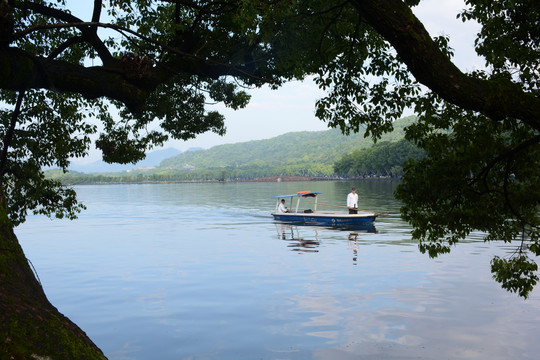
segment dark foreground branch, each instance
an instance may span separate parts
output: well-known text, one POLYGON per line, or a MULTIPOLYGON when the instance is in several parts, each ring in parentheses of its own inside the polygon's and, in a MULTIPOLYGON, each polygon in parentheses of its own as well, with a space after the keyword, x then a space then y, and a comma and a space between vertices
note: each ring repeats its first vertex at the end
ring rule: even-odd
POLYGON ((414 15, 409 6, 400 0, 350 0, 369 24, 388 41, 390 42, 416 79, 447 101, 462 108, 480 112, 495 120, 499 120, 509 117, 519 119, 533 128, 540 131, 540 99, 530 93, 524 92, 520 86, 507 79, 495 79, 485 80, 474 78, 461 72, 439 48, 420 21, 414 15))

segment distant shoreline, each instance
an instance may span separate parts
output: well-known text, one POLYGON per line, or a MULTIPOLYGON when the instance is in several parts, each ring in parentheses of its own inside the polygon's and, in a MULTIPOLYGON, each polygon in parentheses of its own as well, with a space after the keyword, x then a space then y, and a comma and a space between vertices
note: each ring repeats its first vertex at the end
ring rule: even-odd
POLYGON ((175 180, 151 181, 151 180, 127 182, 103 182, 81 183, 68 183, 63 185, 69 186, 80 185, 109 185, 132 184, 161 184, 184 183, 229 183, 252 182, 296 182, 319 181, 357 181, 376 180, 378 181, 383 180, 390 181, 399 180, 399 178, 385 177, 349 178, 327 177, 317 177, 295 176, 272 176, 268 177, 261 177, 249 179, 219 180, 215 179, 211 180, 175 180))
POLYGON ((318 181, 339 180, 343 179, 335 178, 314 177, 294 176, 271 176, 269 177, 259 177, 251 179, 244 179, 234 180, 237 182, 285 182, 306 181, 318 181))

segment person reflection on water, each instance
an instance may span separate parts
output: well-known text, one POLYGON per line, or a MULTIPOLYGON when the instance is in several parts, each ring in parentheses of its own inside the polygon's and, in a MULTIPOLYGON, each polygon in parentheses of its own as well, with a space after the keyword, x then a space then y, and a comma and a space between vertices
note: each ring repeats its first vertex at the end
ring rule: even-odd
POLYGON ((285 207, 285 200, 283 199, 282 198, 281 202, 278 207, 277 212, 280 213, 287 213, 291 212, 285 207))
POLYGON ((352 188, 351 193, 348 194, 347 199, 347 206, 349 209, 349 214, 357 214, 358 202, 358 196, 356 193, 356 189, 354 188, 352 188))

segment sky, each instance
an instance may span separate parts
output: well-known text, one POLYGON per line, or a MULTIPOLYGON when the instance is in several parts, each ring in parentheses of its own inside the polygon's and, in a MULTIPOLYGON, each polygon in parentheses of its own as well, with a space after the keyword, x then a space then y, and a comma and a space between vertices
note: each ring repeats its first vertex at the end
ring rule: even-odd
MULTIPOLYGON (((290 132, 328 130, 327 124, 315 117, 315 102, 325 94, 312 82, 307 80, 302 82, 297 81, 286 84, 277 90, 271 90, 267 87, 249 90, 251 101, 246 108, 235 111, 220 105, 209 106, 207 110, 217 110, 225 115, 226 134, 222 136, 212 133, 204 133, 188 141, 170 140, 162 148, 172 147, 185 151, 191 148, 202 148, 207 149, 216 145, 243 142, 270 138, 290 132)), ((459 68, 464 71, 469 71, 483 67, 483 62, 476 55, 474 51, 474 40, 479 28, 478 24, 469 22, 465 23, 455 17, 465 6, 464 0, 423 0, 413 11, 417 17, 421 20, 431 36, 446 35, 450 37, 450 45, 454 50, 454 61, 459 68)), ((96 150, 92 149, 89 157, 82 159, 73 159, 74 163, 80 164, 92 162, 100 159, 100 153, 96 150)), ((405 117, 413 113, 405 113, 405 117)))

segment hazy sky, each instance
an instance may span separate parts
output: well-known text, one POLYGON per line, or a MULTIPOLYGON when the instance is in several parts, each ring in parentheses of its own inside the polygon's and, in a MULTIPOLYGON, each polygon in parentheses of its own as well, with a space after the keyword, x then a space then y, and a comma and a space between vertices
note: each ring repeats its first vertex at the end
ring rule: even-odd
MULTIPOLYGON (((248 92, 252 95, 250 103, 246 108, 236 111, 231 110, 218 105, 208 107, 208 110, 220 110, 226 117, 226 123, 227 132, 225 136, 221 136, 211 133, 200 134, 196 139, 185 141, 170 140, 164 147, 174 147, 183 151, 193 147, 209 148, 215 145, 232 143, 271 138, 289 132, 327 130, 326 124, 314 117, 315 101, 324 94, 310 81, 288 83, 275 92, 266 88, 255 89, 248 92)), ((419 6, 412 10, 423 23, 432 36, 445 35, 450 36, 450 45, 455 51, 454 59, 457 66, 466 71, 482 67, 483 63, 475 54, 473 47, 475 36, 479 28, 477 24, 468 22, 464 23, 460 20, 456 19, 456 15, 465 7, 464 0, 423 0, 419 6)), ((90 158, 77 160, 76 163, 95 161, 100 156, 92 150, 90 158)))

